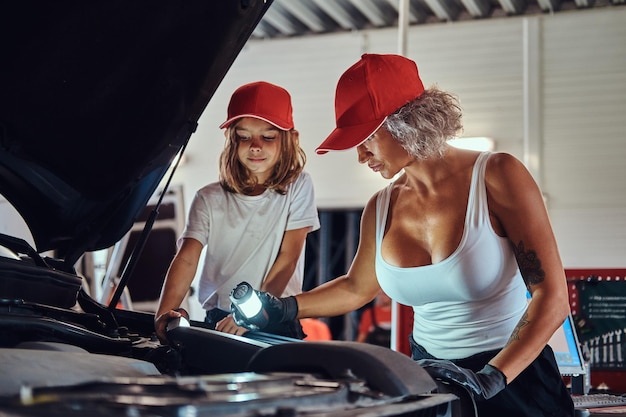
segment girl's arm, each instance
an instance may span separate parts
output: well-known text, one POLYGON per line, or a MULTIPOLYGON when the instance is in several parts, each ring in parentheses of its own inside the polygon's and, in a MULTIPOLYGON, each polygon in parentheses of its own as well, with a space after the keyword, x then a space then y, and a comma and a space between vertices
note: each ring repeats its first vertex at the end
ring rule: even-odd
POLYGON ((168 322, 174 318, 180 317, 180 313, 173 311, 179 307, 188 291, 194 278, 203 246, 199 241, 186 237, 183 241, 168 270, 161 295, 158 308, 155 314, 155 328, 157 335, 162 342, 166 342, 166 327, 168 322))
POLYGON ((304 247, 307 235, 312 227, 303 228, 285 231, 278 255, 275 261, 263 282, 260 289, 278 297, 282 295, 290 279, 293 275, 302 251, 304 247))

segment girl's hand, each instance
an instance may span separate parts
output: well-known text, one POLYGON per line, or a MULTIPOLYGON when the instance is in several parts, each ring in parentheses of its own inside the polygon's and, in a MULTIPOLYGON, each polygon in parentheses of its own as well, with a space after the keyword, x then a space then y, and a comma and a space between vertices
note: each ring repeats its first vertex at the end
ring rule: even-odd
POLYGON ((218 322, 216 326, 216 330, 226 333, 237 335, 242 335, 248 331, 246 328, 237 326, 231 314, 218 322))
POLYGON ((169 344, 166 334, 167 332, 167 325, 170 321, 180 317, 184 317, 188 320, 189 318, 187 312, 183 309, 178 309, 174 310, 170 310, 158 316, 155 320, 155 328, 156 334, 162 344, 169 344))

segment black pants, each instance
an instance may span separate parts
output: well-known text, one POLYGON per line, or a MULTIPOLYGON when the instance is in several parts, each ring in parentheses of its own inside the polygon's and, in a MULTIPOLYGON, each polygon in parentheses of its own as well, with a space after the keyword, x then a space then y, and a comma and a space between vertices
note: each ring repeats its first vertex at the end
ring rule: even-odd
MULTIPOLYGON (((306 337, 299 320, 296 320, 289 322, 280 323, 276 325, 269 326, 262 332, 270 333, 291 338, 299 339, 303 339, 306 337)), ((215 329, 218 322, 230 314, 230 312, 217 308, 206 311, 205 322, 209 327, 211 329, 215 329)))
MULTIPOLYGON (((485 401, 476 401, 479 417, 574 417, 574 408, 571 396, 559 372, 553 351, 547 344, 537 358, 517 377, 502 391, 492 398, 485 401)), ((464 359, 452 360, 459 366, 476 372, 482 369, 500 350, 495 350, 477 354, 464 359)), ((437 359, 426 351, 422 346, 418 345, 410 334, 409 338, 413 359, 437 359)))

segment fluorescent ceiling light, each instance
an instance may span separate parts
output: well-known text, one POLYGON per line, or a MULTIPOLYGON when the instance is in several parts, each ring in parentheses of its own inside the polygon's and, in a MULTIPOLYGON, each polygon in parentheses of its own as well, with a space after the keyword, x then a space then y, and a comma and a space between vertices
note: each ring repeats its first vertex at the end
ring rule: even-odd
POLYGON ((488 137, 463 137, 461 138, 456 138, 448 140, 448 143, 452 146, 462 149, 474 150, 479 151, 493 151, 495 147, 495 143, 493 139, 488 137))

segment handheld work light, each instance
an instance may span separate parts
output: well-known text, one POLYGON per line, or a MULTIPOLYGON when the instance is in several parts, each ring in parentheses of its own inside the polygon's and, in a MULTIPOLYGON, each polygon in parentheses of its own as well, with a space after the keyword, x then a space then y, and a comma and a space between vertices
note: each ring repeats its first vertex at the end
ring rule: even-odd
POLYGON ((265 310, 262 302, 257 293, 250 284, 244 281, 237 285, 231 292, 229 297, 233 305, 241 315, 245 318, 247 322, 259 328, 264 328, 268 323, 268 316, 265 310))

